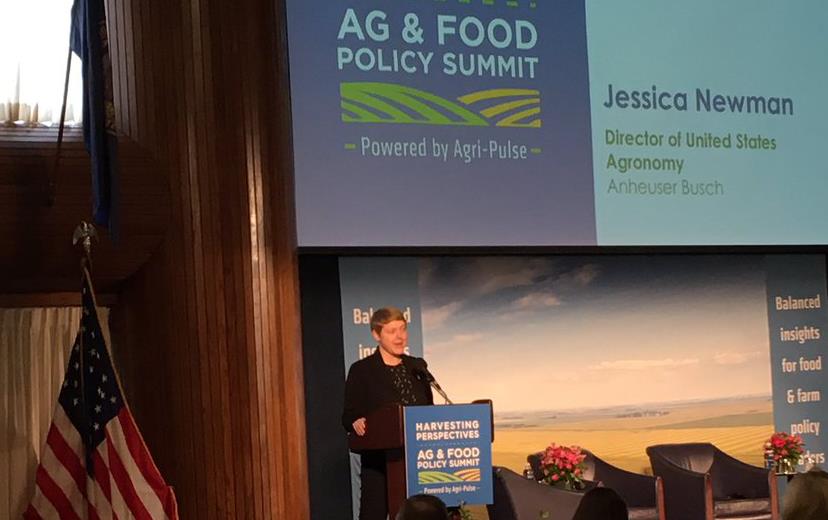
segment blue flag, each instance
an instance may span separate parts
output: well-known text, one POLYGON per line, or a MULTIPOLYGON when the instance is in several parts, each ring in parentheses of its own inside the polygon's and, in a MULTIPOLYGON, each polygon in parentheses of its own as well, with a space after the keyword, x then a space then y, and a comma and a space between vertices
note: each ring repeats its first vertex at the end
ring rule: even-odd
POLYGON ((117 145, 112 77, 104 0, 75 0, 72 9, 71 47, 73 52, 78 55, 82 62, 84 141, 91 158, 92 170, 93 222, 107 227, 113 235, 116 229, 116 211, 117 177, 116 173, 117 145))

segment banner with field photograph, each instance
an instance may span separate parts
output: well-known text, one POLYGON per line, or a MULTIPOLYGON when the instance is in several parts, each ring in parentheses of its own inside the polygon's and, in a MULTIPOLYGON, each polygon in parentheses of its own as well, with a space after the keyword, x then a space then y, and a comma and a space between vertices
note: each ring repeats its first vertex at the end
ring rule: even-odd
MULTIPOLYGON (((494 464, 522 471, 527 454, 541 450, 551 443, 580 445, 613 464, 635 472, 650 473, 645 447, 659 443, 710 442, 742 461, 763 465, 763 444, 775 429, 768 313, 768 283, 779 283, 785 272, 775 271, 770 282, 767 260, 778 257, 761 255, 617 256, 388 257, 343 259, 342 281, 343 303, 354 286, 347 278, 360 262, 371 263, 370 272, 394 273, 409 288, 416 279, 423 353, 431 370, 454 403, 484 398, 493 399, 495 416, 494 464)), ((824 270, 825 258, 820 255, 799 255, 798 260, 824 270)), ((384 277, 390 301, 397 301, 394 281, 384 277)), ((374 289, 373 305, 382 305, 382 289, 374 289)), ((808 417, 813 423, 823 413, 813 412, 808 417)), ((826 292, 824 287, 814 287, 814 294, 826 292)))

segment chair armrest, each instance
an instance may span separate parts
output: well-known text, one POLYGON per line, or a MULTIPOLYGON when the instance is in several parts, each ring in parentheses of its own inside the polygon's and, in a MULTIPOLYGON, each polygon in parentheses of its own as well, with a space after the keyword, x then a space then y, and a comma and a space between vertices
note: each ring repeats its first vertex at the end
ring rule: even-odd
POLYGON ((583 493, 563 490, 533 481, 525 479, 508 469, 494 466, 493 470, 495 494, 494 503, 488 509, 491 517, 515 520, 536 520, 544 512, 549 512, 553 519, 567 519, 573 516, 583 496, 583 493))
POLYGON ((715 456, 715 460, 717 464, 722 464, 731 469, 748 473, 764 476, 767 471, 765 468, 748 464, 720 450, 718 450, 715 456))
POLYGON ((771 495, 768 478, 768 470, 742 462, 720 451, 716 455, 714 463, 710 470, 713 480, 714 497, 718 499, 735 498, 767 498, 771 495))
POLYGON ((634 473, 609 465, 601 465, 596 468, 594 479, 600 481, 607 487, 614 489, 624 499, 628 506, 633 507, 652 507, 656 505, 656 494, 655 477, 634 473))
POLYGON ((663 479, 665 514, 671 520, 695 520, 712 519, 713 508, 712 487, 709 474, 692 471, 673 465, 656 457, 651 459, 654 473, 663 479))

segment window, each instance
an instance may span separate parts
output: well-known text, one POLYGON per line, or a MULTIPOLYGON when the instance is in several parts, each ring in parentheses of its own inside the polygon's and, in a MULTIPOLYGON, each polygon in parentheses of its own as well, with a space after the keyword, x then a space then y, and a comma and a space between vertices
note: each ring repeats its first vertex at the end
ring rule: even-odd
MULTIPOLYGON (((72 0, 5 0, 2 7, 3 26, 0 30, 0 112, 0 126, 36 126, 43 127, 58 126, 64 86, 69 39, 72 0)), ((73 54, 66 117, 67 126, 81 126, 82 113, 81 62, 73 54)))

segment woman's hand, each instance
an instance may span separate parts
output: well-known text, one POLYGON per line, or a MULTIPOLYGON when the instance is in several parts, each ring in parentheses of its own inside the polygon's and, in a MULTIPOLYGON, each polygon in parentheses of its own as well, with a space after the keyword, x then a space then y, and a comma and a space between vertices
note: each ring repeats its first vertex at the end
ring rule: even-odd
POLYGON ((353 422, 352 426, 354 431, 358 436, 362 436, 366 433, 367 427, 367 422, 365 417, 362 417, 353 422))

